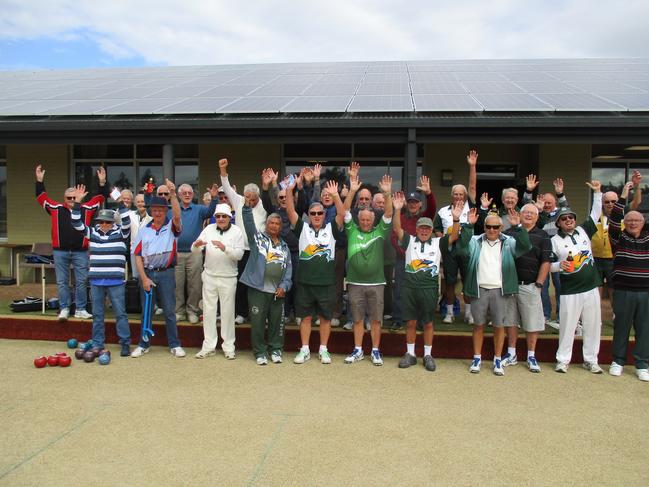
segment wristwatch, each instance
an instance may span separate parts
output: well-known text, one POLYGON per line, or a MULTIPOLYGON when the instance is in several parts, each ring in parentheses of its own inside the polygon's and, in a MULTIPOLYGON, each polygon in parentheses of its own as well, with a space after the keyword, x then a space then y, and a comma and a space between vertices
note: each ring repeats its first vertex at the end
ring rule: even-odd
POLYGON ((543 283, 536 282, 534 283, 537 288, 541 289, 543 287, 543 283))

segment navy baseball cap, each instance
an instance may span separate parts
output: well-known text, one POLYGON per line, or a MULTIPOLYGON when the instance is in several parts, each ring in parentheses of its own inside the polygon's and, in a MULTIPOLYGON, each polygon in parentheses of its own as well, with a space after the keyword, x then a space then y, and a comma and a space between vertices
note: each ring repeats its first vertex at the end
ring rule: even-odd
POLYGON ((407 194, 406 201, 415 200, 419 202, 423 202, 422 201, 421 195, 417 192, 411 192, 407 194))
POLYGON ((161 197, 155 196, 156 197, 152 197, 150 201, 148 206, 151 207, 163 207, 168 208, 169 204, 167 200, 166 199, 161 197))

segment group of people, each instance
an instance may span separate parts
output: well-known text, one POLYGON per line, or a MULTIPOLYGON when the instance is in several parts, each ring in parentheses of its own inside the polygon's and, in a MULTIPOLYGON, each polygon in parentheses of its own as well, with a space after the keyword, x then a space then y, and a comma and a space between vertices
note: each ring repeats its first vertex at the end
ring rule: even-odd
POLYGON ((123 356, 139 357, 149 351, 149 343, 141 341, 133 351, 123 295, 128 262, 143 291, 154 291, 156 307, 164 314, 169 348, 174 357, 186 356, 178 337, 177 320, 202 321, 205 338, 196 359, 215 355, 219 331, 225 358, 235 359, 235 324, 250 320, 253 353, 258 365, 283 362, 285 314, 292 313, 299 324, 302 345, 292 362, 301 364, 311 359, 309 343, 314 320, 319 326, 318 359, 324 364, 331 363, 328 342, 332 327, 341 325, 345 289, 354 348, 344 361, 350 365, 364 359, 362 340, 367 327, 371 338, 370 359, 375 366, 384 364, 380 349, 381 329, 386 310, 390 310, 395 330, 405 325, 405 353, 399 362, 400 369, 418 364, 414 343, 418 329, 423 330, 423 365, 428 372, 437 369, 433 355, 434 317, 443 294, 443 323, 454 322, 457 284, 461 279, 465 321, 473 326, 473 354, 469 372, 481 372, 484 326, 493 326, 494 353, 492 371, 499 376, 518 361, 516 350, 519 326, 526 332, 528 370, 541 372, 535 353, 537 337, 547 324, 560 329, 555 371, 565 374, 571 361, 575 333, 583 336, 583 366, 592 373, 603 373, 598 361, 601 325, 600 288, 604 279, 613 292, 614 328, 612 375, 621 375, 626 359, 630 328, 634 326, 636 343, 633 354, 638 378, 649 382, 649 278, 649 232, 639 211, 641 175, 636 172, 619 196, 613 192, 602 194, 599 180, 586 183, 593 193, 591 213, 580 226, 568 205, 561 178, 554 181, 555 193, 534 195, 540 181, 533 174, 527 177, 521 208, 516 188, 503 189, 500 208, 486 192, 477 201, 477 151, 468 153, 469 184, 452 186, 449 204, 438 209, 427 176, 421 176, 416 192, 393 191, 391 176, 385 174, 376 185, 362 183, 360 165, 352 162, 343 181, 320 181, 322 169, 318 164, 282 178, 270 167, 261 172, 261 187, 249 182, 240 195, 228 177, 228 159, 218 161, 221 184, 209 187, 203 204, 195 204, 192 186, 166 180, 152 195, 120 191, 118 212, 101 209, 109 194, 104 168, 97 169, 99 192, 88 200, 84 185, 66 189, 63 204, 50 199, 45 191, 43 167, 36 167, 36 199, 51 216, 53 247, 62 322, 70 316, 71 295, 68 286, 70 264, 76 272, 76 318, 93 318, 93 346, 104 346, 104 300, 110 297, 123 356), (552 320, 548 282, 554 282, 558 320, 552 320), (92 290, 92 316, 86 309, 86 281, 92 290), (635 195, 627 212, 626 206, 632 189, 635 195))

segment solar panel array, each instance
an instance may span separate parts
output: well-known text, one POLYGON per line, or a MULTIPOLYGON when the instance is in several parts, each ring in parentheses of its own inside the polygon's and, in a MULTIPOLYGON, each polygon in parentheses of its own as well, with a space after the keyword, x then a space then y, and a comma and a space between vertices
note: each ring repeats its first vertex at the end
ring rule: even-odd
POLYGON ((127 68, 0 72, 0 116, 115 115, 283 113, 405 112, 443 112, 580 111, 649 112, 649 59, 547 59, 543 60, 504 60, 319 63, 127 68))

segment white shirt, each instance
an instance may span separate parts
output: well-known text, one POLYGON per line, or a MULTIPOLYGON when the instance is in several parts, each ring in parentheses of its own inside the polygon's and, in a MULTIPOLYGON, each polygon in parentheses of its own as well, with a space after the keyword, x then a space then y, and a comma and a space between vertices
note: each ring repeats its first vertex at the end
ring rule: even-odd
MULTIPOLYGON (((249 245, 242 216, 242 211, 245 201, 245 197, 236 193, 229 183, 229 180, 227 176, 221 176, 221 181, 224 192, 228 198, 235 212, 235 223, 243 233, 244 237, 244 246, 245 250, 250 250, 249 245)), ((260 232, 264 232, 267 215, 260 198, 257 204, 252 210, 253 216, 257 230, 260 232)))
POLYGON ((485 238, 483 239, 478 266, 478 285, 483 288, 490 289, 502 288, 502 255, 501 257, 502 244, 500 240, 492 242, 485 238))
MULTIPOLYGON (((442 208, 438 211, 438 215, 442 223, 443 229, 444 234, 450 233, 450 229, 452 228, 453 224, 453 217, 451 211, 452 207, 450 205, 442 208)), ((459 218, 461 224, 468 224, 468 215, 470 208, 468 201, 466 201, 462 210, 462 212, 459 218)))
POLYGON ((237 277, 237 263, 242 258, 244 251, 244 238, 243 233, 240 228, 235 225, 231 225, 227 231, 221 231, 216 224, 210 224, 205 227, 197 239, 207 242, 207 245, 199 247, 192 245, 191 252, 194 253, 200 252, 204 247, 205 251, 204 272, 208 275, 214 277, 237 277), (218 241, 224 244, 226 250, 223 251, 212 243, 212 241, 218 241))

